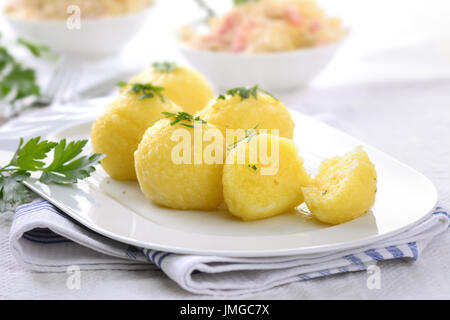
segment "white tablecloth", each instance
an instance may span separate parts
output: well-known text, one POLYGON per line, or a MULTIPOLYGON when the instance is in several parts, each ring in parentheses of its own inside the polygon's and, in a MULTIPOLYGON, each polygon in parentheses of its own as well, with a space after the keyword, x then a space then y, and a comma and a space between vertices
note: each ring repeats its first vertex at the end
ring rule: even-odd
MULTIPOLYGON (((278 95, 286 104, 310 115, 326 113, 336 116, 340 127, 355 136, 390 154, 428 176, 439 189, 439 206, 450 208, 450 60, 449 56, 428 45, 386 51, 360 56, 358 60, 345 58, 345 50, 312 86, 298 93, 278 95)), ((450 231, 431 242, 418 261, 401 261, 383 262, 378 265, 381 271, 381 289, 369 290, 366 284, 369 275, 364 272, 352 273, 295 283, 259 293, 237 298, 258 299, 420 299, 426 298, 450 299, 450 231)), ((68 290, 66 284, 68 273, 35 273, 22 270, 12 258, 8 245, 8 233, 12 214, 0 214, 0 298, 16 299, 21 298, 78 299, 118 298, 133 299, 159 299, 212 298, 208 296, 198 296, 187 293, 158 270, 138 271, 111 270, 107 271, 82 271, 80 290, 68 290)))

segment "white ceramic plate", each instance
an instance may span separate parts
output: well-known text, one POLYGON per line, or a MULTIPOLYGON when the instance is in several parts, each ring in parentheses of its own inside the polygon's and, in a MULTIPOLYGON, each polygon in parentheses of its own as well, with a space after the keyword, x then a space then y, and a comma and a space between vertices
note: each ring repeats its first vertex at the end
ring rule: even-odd
MULTIPOLYGON (((101 168, 90 178, 74 186, 43 185, 35 181, 26 182, 29 187, 90 229, 116 240, 138 246, 179 253, 206 255, 260 257, 305 254, 356 247, 401 231, 427 216, 437 203, 437 192, 432 183, 423 175, 385 154, 325 124, 296 112, 291 112, 296 123, 295 140, 305 161, 305 165, 311 170, 315 170, 322 159, 346 153, 357 145, 362 145, 376 165, 378 176, 378 190, 376 202, 372 210, 363 216, 350 222, 336 226, 330 226, 319 223, 305 214, 294 212, 261 221, 243 222, 234 218, 225 211, 206 212, 198 211, 179 211, 156 206, 143 196, 136 182, 120 182, 110 179, 101 168)), ((72 139, 89 137, 91 121, 67 127, 51 135, 52 139, 68 138, 72 139)))

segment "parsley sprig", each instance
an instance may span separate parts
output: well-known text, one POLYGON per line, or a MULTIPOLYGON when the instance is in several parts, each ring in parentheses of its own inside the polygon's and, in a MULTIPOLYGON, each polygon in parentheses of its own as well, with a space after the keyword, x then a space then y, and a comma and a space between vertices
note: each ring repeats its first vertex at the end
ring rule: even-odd
MULTIPOLYGON (((0 43, 0 100, 13 104, 19 100, 27 97, 40 95, 40 88, 37 82, 37 78, 34 69, 26 67, 13 56, 6 45, 0 43)), ((49 48, 45 46, 35 44, 29 41, 20 38, 14 43, 25 47, 33 56, 38 57, 49 58, 52 56, 49 48)))
MULTIPOLYGON (((277 100, 272 94, 265 90, 261 88, 257 84, 251 87, 241 87, 230 89, 225 93, 232 96, 238 95, 240 96, 242 100, 248 99, 248 98, 252 97, 257 100, 258 98, 258 92, 262 92, 268 95, 277 100)), ((227 98, 222 94, 218 96, 218 100, 222 99, 224 100, 227 98)))
POLYGON ((176 63, 170 62, 154 62, 152 65, 152 67, 156 70, 160 72, 167 72, 165 73, 171 72, 178 68, 178 66, 176 63))
MULTIPOLYGON (((152 98, 156 96, 158 96, 162 102, 165 102, 165 98, 162 92, 164 89, 163 87, 155 86, 150 83, 133 83, 132 82, 131 87, 128 91, 129 92, 139 94, 138 100, 142 100, 148 98, 152 98)), ((129 83, 121 81, 117 84, 119 87, 124 88, 129 85, 127 84, 129 83)))
POLYGON ((23 98, 31 96, 40 96, 40 89, 37 83, 35 71, 33 69, 25 67, 11 55, 6 47, 0 45, 0 99, 5 100, 9 103, 13 103, 23 98))
POLYGON ((95 154, 79 156, 88 140, 73 141, 68 144, 64 138, 58 142, 53 142, 36 137, 29 140, 25 143, 22 137, 17 149, 9 163, 0 169, 0 212, 11 210, 17 205, 31 201, 32 197, 31 192, 21 183, 31 175, 31 172, 41 172, 39 180, 41 183, 48 184, 54 183, 63 185, 74 184, 79 180, 89 177, 91 173, 95 171, 95 167, 104 156, 101 154, 95 154), (53 149, 53 159, 47 166, 45 160, 53 149))
POLYGON ((162 112, 162 113, 166 118, 170 118, 173 119, 170 123, 172 126, 178 124, 187 127, 191 128, 195 128, 194 123, 198 122, 202 124, 206 124, 207 123, 205 120, 201 120, 199 116, 194 116, 186 112, 171 113, 169 112, 162 112))

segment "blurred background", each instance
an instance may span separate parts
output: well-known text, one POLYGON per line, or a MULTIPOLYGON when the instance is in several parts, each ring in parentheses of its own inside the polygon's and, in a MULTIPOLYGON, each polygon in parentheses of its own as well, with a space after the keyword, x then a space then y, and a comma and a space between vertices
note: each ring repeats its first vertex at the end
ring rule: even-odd
MULTIPOLYGON (((350 27, 350 33, 337 54, 327 68, 316 77, 310 86, 331 86, 365 82, 426 78, 448 75, 450 67, 450 2, 446 0, 394 0, 318 0, 319 4, 327 14, 339 17, 345 26, 350 27)), ((122 71, 132 72, 146 67, 154 60, 175 61, 188 64, 180 52, 175 36, 177 29, 184 24, 205 17, 206 13, 197 4, 194 0, 160 0, 155 2, 142 27, 118 56, 91 62, 78 70, 88 74, 79 84, 80 88, 88 87, 94 82, 102 78, 107 78, 122 71), (115 64, 113 70, 104 70, 109 63, 115 64), (102 71, 99 76, 98 70, 102 71)), ((205 0, 218 12, 225 12, 232 7, 232 0, 205 0)), ((2 18, 0 22, 3 37, 23 36, 2 18)), ((47 82, 48 73, 39 76, 41 82, 47 82)), ((116 37, 112 31, 107 41, 114 42, 116 37)), ((9 1, 2 0, 2 6, 9 1)))
MULTIPOLYGON (((326 66, 305 86, 276 94, 287 106, 319 118, 387 151, 409 163, 426 171, 431 169, 425 168, 427 163, 443 161, 437 157, 437 153, 450 148, 441 148, 442 142, 435 139, 450 125, 450 18, 450 1, 446 0, 318 0, 319 4, 327 14, 337 16, 350 31, 348 37, 341 41, 339 49, 326 66), (413 147, 404 150, 405 138, 413 147), (417 158, 417 149, 422 151, 421 157, 417 158), (434 139, 429 138, 432 131, 434 139)), ((181 25, 206 17, 206 12, 193 0, 156 0, 147 14, 126 23, 134 28, 131 39, 117 54, 103 58, 87 59, 79 56, 71 57, 67 66, 76 75, 70 85, 71 91, 66 103, 111 94, 114 84, 150 66, 153 61, 171 61, 197 68, 182 52, 175 33, 181 25)), ((32 57, 22 49, 13 49, 20 61, 36 69, 38 82, 44 87, 51 80, 57 61, 32 57)), ((25 37, 20 28, 6 19, 3 13, 0 23, 4 42, 17 37, 25 37)), ((102 22, 110 31, 101 43, 92 44, 92 48, 111 45, 124 35, 115 27, 102 22)), ((233 5, 231 0, 205 0, 217 13, 226 13, 233 5)), ((270 68, 268 63, 261 68, 270 68)), ((50 40, 51 35, 44 34, 50 40)), ((81 30, 87 26, 82 24, 81 30)))

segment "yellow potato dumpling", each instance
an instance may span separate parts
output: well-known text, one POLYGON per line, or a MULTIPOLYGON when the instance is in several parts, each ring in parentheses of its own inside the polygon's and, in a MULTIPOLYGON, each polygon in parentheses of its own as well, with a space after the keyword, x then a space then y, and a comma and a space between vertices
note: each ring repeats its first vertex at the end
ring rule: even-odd
POLYGON ((374 165, 360 146, 353 151, 341 157, 335 157, 324 161, 319 168, 319 173, 314 178, 309 186, 303 188, 303 192, 305 201, 313 216, 324 223, 333 224, 340 224, 354 219, 362 215, 370 209, 374 204, 376 192, 377 176, 374 165))
POLYGON ((141 73, 131 79, 129 83, 151 83, 154 85, 164 87, 164 95, 168 97, 176 104, 181 107, 184 111, 192 114, 204 108, 213 97, 214 99, 214 93, 211 87, 205 78, 198 72, 188 68, 179 66, 175 64, 166 62, 157 62, 152 65, 152 68, 141 73))
POLYGON ((107 155, 101 162, 103 169, 113 178, 119 180, 136 180, 136 176, 134 164, 134 153, 145 131, 158 120, 164 117, 161 113, 165 111, 170 112, 177 112, 182 110, 168 99, 156 94, 152 97, 141 98, 144 93, 123 91, 116 100, 111 103, 106 110, 95 122, 91 131, 91 139, 93 148, 96 153, 102 153, 107 155))
POLYGON ((285 138, 268 134, 259 134, 248 140, 240 142, 227 156, 227 160, 224 166, 222 179, 225 203, 232 214, 244 220, 253 220, 271 217, 292 209, 301 204, 304 200, 301 188, 309 184, 310 178, 303 167, 303 161, 298 155, 298 151, 293 141, 285 138), (245 161, 239 161, 241 152, 245 152, 245 161), (259 152, 264 149, 264 144, 267 148, 267 152, 259 152), (277 155, 279 160, 277 166, 275 159, 277 155), (278 142, 278 153, 275 147, 278 142), (251 153, 257 158, 252 158, 251 153))
MULTIPOLYGON (((222 136, 219 130, 213 126, 196 121, 187 122, 183 121, 173 124, 174 119, 162 119, 149 129, 145 134, 135 154, 135 161, 137 176, 141 189, 146 196, 158 204, 175 209, 187 209, 210 210, 215 209, 223 200, 221 177, 222 179, 223 157, 222 136), (213 132, 217 137, 214 141, 220 141, 221 151, 216 153, 219 161, 209 163, 203 159, 195 164, 194 129, 186 126, 190 123, 196 126, 202 126, 203 136, 208 132, 213 132), (188 141, 187 149, 179 148, 183 141, 188 141), (187 133, 187 138, 181 138, 187 133)), ((212 145, 213 141, 207 143, 204 140, 198 149, 201 153, 206 153, 205 149, 212 145)))
MULTIPOLYGON (((220 95, 216 101, 212 100, 207 107, 198 113, 201 118, 219 128, 225 136, 227 129, 249 129, 257 127, 258 130, 263 129, 279 129, 279 136, 292 139, 295 125, 288 110, 283 103, 267 93, 262 91, 256 86, 250 88, 237 88, 229 90, 226 95, 220 95)), ((268 131, 265 133, 272 133, 268 131)))

